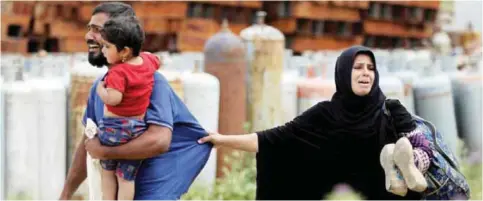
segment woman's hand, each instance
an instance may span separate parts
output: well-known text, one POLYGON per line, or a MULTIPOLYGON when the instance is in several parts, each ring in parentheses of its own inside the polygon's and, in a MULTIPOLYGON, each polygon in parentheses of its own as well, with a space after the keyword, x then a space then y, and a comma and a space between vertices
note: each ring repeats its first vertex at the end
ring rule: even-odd
POLYGON ((219 144, 221 141, 220 137, 221 139, 224 136, 216 132, 208 132, 208 135, 204 137, 199 139, 198 142, 199 144, 203 144, 207 142, 210 142, 214 144, 215 145, 219 144))
POLYGON ((258 150, 258 138, 256 133, 236 135, 224 135, 214 132, 208 132, 208 135, 199 139, 197 143, 202 144, 208 142, 212 143, 216 146, 223 146, 239 150, 241 150, 249 152, 257 152, 258 150))

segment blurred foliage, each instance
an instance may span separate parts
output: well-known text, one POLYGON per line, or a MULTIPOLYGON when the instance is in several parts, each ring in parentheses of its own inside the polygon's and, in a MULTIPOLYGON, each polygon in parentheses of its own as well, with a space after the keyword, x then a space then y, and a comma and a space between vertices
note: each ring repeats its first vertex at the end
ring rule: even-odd
POLYGON ((481 162, 479 163, 472 164, 467 161, 463 161, 461 168, 462 173, 464 174, 470 186, 471 193, 470 198, 472 200, 482 200, 482 166, 481 162))
POLYGON ((27 192, 20 192, 15 195, 9 195, 7 198, 7 200, 32 200, 31 196, 29 196, 27 192))
POLYGON ((354 191, 350 186, 351 185, 343 184, 339 184, 335 186, 332 192, 327 195, 322 199, 327 200, 365 200, 362 198, 364 198, 361 194, 354 191))
POLYGON ((481 153, 473 153, 468 150, 464 144, 464 142, 460 140, 458 147, 460 152, 458 153, 460 158, 461 158, 460 162, 461 168, 460 170, 466 178, 466 179, 469 184, 471 193, 470 198, 472 200, 482 200, 482 162, 482 158, 481 153))
POLYGON ((227 164, 231 164, 231 170, 225 167, 223 170, 225 176, 221 179, 217 179, 215 186, 211 189, 200 186, 192 186, 187 194, 182 197, 183 200, 252 200, 255 198, 256 184, 256 161, 254 153, 250 153, 238 151, 233 151, 231 155, 229 155, 224 159, 227 164))

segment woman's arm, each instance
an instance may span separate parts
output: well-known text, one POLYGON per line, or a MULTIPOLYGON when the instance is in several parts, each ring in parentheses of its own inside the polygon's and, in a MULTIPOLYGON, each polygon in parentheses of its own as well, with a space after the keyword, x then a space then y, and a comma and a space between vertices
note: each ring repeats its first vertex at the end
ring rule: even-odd
POLYGON ((317 113, 316 105, 314 107, 305 112, 291 121, 281 126, 254 133, 238 135, 224 135, 216 133, 209 133, 209 135, 200 139, 198 142, 201 143, 211 142, 215 145, 237 149, 250 152, 259 152, 260 146, 265 147, 263 146, 279 145, 292 140, 297 141, 312 147, 318 148, 318 142, 320 142, 320 135, 316 134, 317 126, 309 119, 317 119, 312 116, 317 113))
POLYGON ((231 148, 245 151, 250 152, 258 152, 258 138, 256 133, 237 135, 223 135, 216 133, 211 132, 213 133, 209 133, 209 135, 198 140, 198 143, 202 144, 203 143, 210 142, 216 145, 221 146, 225 146, 231 148))

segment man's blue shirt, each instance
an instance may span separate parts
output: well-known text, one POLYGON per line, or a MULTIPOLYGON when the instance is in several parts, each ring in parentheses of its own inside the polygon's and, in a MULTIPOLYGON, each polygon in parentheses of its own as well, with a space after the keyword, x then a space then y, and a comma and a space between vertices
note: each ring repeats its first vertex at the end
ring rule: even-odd
MULTIPOLYGON (((164 76, 157 72, 154 76, 155 83, 154 84, 149 106, 144 120, 149 124, 154 124, 170 128, 172 131, 172 141, 168 152, 149 159, 144 160, 136 178, 135 199, 148 200, 171 200, 180 199, 180 196, 186 192, 194 180, 206 163, 210 155, 212 144, 198 144, 197 140, 206 135, 206 132, 201 126, 182 101, 175 93, 164 76)), ((97 124, 102 119, 105 106, 95 90, 99 82, 104 76, 96 80, 91 88, 83 121, 84 126, 87 118, 91 119, 97 124)))

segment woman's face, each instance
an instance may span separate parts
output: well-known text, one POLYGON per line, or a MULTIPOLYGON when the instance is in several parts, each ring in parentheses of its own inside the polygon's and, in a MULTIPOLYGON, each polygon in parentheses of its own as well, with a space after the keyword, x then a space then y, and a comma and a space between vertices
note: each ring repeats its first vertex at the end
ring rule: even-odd
POLYGON ((352 70, 351 79, 351 86, 352 90, 356 95, 360 96, 364 96, 370 93, 372 87, 374 82, 374 79, 375 75, 373 62, 369 56, 364 54, 358 54, 355 59, 352 70))

